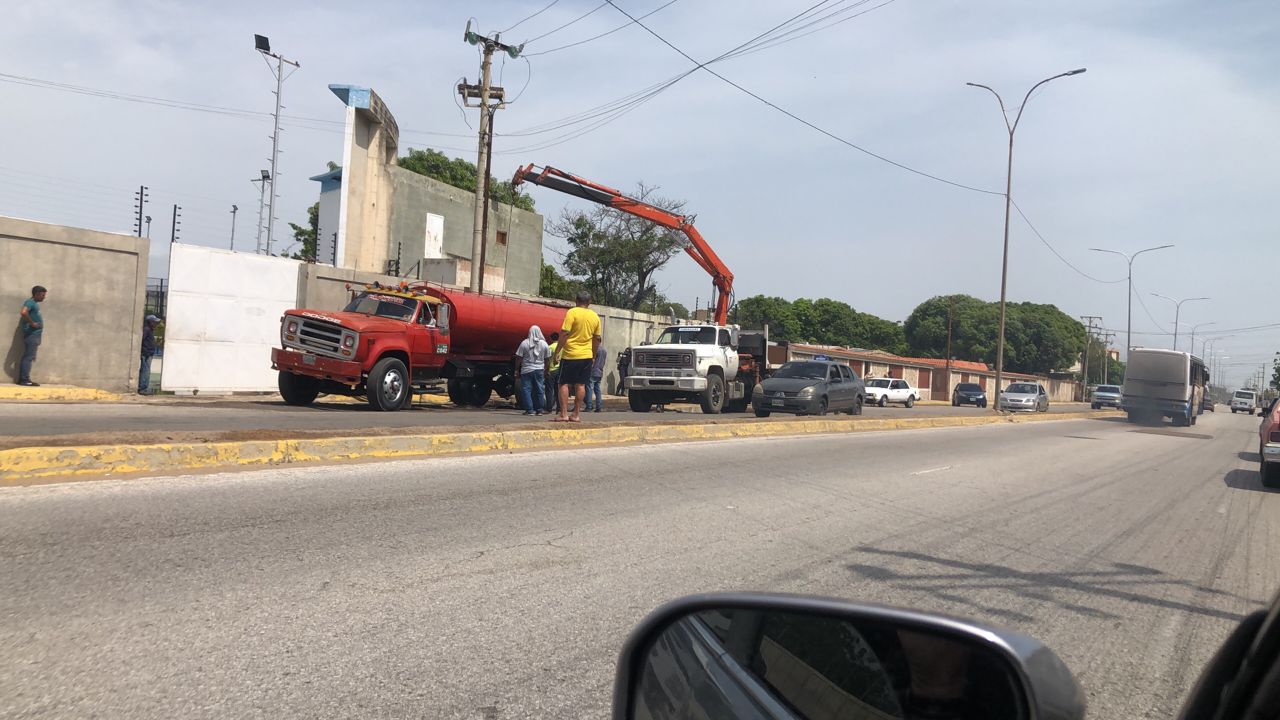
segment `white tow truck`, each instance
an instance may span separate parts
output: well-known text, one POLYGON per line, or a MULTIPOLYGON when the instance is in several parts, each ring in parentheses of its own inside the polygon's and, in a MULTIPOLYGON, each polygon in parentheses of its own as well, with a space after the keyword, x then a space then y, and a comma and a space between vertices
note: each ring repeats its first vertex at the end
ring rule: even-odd
POLYGON ((741 331, 737 325, 690 324, 666 326, 653 344, 643 344, 632 349, 630 365, 624 383, 632 411, 647 412, 655 405, 664 405, 679 401, 697 402, 705 413, 742 412, 747 409, 753 388, 768 374, 764 357, 767 341, 764 333, 741 331))

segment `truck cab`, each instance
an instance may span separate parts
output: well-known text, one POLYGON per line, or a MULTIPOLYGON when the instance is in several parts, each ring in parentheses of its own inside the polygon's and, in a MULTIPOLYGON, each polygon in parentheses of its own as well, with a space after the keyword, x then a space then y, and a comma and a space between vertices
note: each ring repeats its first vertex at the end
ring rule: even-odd
POLYGON ((281 319, 280 347, 272 350, 272 366, 279 371, 279 390, 287 404, 308 405, 321 393, 367 396, 369 404, 377 410, 396 410, 410 402, 414 385, 438 376, 449 350, 448 307, 437 298, 393 289, 375 289, 357 293, 341 311, 329 312, 307 309, 287 310, 281 319))
POLYGON ((625 384, 632 411, 646 412, 654 405, 663 405, 682 400, 700 403, 704 413, 713 414, 721 412, 728 401, 740 405, 747 391, 739 378, 738 327, 707 324, 669 325, 660 333, 655 342, 633 348, 625 384))

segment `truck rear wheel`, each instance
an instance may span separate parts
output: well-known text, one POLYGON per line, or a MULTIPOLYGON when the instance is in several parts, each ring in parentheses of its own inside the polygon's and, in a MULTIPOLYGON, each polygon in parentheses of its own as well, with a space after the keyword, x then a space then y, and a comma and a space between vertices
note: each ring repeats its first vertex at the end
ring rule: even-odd
POLYGON ((279 393, 288 405, 303 406, 312 404, 318 395, 320 383, 317 379, 280 370, 278 380, 279 393))
POLYGON ((707 386, 699 403, 704 414, 720 414, 723 409, 725 394, 725 389, 723 377, 714 373, 708 375, 707 386))
POLYGON ((399 410, 411 396, 406 367, 402 361, 394 357, 384 357, 375 364, 366 381, 367 400, 371 409, 379 411, 392 411, 399 410))
POLYGON ((473 407, 482 407, 487 404, 491 397, 493 390, 493 385, 492 381, 486 378, 476 378, 466 384, 464 392, 466 396, 466 400, 467 404, 473 407))
POLYGON ((456 378, 452 378, 447 381, 446 385, 448 398, 453 404, 461 406, 466 404, 466 395, 464 391, 464 384, 468 381, 456 378))

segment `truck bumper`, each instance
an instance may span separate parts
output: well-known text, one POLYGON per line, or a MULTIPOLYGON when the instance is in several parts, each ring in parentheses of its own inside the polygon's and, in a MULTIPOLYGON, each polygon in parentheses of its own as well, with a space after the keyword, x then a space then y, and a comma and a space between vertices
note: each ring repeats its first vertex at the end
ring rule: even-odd
POLYGON ((657 391, 700 392, 707 389, 707 379, 703 377, 665 377, 629 376, 625 380, 624 385, 628 390, 657 391))
POLYGON ((279 348, 272 348, 272 363, 273 369, 316 378, 329 380, 348 385, 357 385, 362 382, 363 376, 361 365, 355 362, 323 357, 314 354, 279 348))

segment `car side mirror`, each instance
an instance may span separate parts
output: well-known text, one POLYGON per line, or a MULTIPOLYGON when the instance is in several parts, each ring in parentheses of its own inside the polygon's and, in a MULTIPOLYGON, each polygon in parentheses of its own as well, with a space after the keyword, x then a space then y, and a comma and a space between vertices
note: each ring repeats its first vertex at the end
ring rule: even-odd
POLYGON ((450 306, 441 302, 437 307, 437 312, 436 325, 438 330, 443 333, 448 333, 450 326, 450 306))
POLYGON ((1084 693, 1063 663, 1050 649, 1029 637, 960 620, 892 608, 805 597, 752 594, 722 594, 689 597, 667 604, 646 618, 627 640, 619 659, 615 685, 613 719, 618 720, 697 718, 759 718, 934 717, 1063 720, 1084 718, 1084 693))

